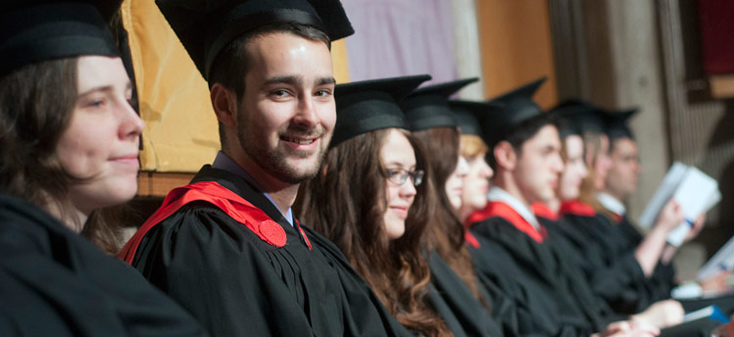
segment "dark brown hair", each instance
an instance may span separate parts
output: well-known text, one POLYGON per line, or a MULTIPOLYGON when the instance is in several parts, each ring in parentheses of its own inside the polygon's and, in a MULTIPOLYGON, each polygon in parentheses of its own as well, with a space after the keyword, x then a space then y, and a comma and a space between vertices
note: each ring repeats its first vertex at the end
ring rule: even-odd
POLYGON ((525 143, 526 142, 536 136, 541 129, 547 125, 556 125, 556 121, 554 117, 547 113, 543 113, 540 115, 526 120, 515 126, 510 126, 506 131, 500 131, 500 137, 495 137, 495 141, 491 144, 487 144, 489 149, 487 153, 486 160, 491 169, 497 172, 497 162, 494 156, 494 149, 501 141, 506 141, 511 145, 518 157, 522 155, 522 148, 525 143))
MULTIPOLYGON (((56 154, 56 147, 61 136, 68 127, 77 99, 77 58, 66 58, 40 62, 20 68, 0 78, 0 192, 19 197, 47 210, 58 210, 61 221, 69 216, 68 211, 72 206, 67 197, 68 187, 75 180, 63 168, 56 154)), ((110 254, 116 251, 119 240, 109 221, 101 221, 104 215, 93 213, 87 221, 83 234, 110 254)))
MULTIPOLYGON (((429 336, 439 336, 450 334, 443 321, 428 303, 427 295, 430 278, 430 270, 422 251, 421 242, 427 223, 429 206, 425 197, 430 194, 430 183, 418 185, 414 202, 410 209, 404 235, 396 240, 389 240, 385 231, 383 217, 387 207, 385 198, 386 178, 380 155, 380 151, 389 132, 396 129, 387 129, 366 133, 345 141, 329 151, 326 155, 322 172, 310 181, 302 184, 294 209, 302 220, 336 244, 350 261, 352 265, 367 281, 388 310, 405 326, 414 332, 429 336)), ((405 133, 416 153, 417 169, 426 169, 424 151, 410 134, 405 133)))
POLYGON ((477 287, 477 279, 473 264, 469 254, 465 247, 465 230, 462 222, 453 206, 448 198, 445 187, 447 181, 456 169, 460 152, 460 133, 456 128, 443 127, 414 132, 415 136, 426 149, 426 157, 431 173, 427 179, 432 181, 435 190, 434 194, 437 200, 437 207, 432 207, 425 243, 427 248, 435 250, 438 255, 445 260, 469 288, 477 299, 481 301, 477 287))

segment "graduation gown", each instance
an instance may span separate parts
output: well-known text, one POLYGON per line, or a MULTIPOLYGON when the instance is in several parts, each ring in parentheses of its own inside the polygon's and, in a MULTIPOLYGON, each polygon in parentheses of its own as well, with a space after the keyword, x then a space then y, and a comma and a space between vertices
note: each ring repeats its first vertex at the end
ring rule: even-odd
MULTIPOLYGON (((511 254, 502 245, 478 235, 474 235, 473 243, 467 246, 477 271, 478 279, 485 289, 498 289, 494 293, 500 292, 507 297, 506 301, 510 301, 509 309, 514 313, 516 323, 509 333, 503 325, 504 333, 509 336, 588 336, 593 332, 586 320, 580 317, 571 318, 567 315, 563 315, 558 304, 545 287, 540 286, 530 278, 514 260, 511 254)), ((499 305, 493 300, 492 315, 501 315, 503 305, 499 305)), ((501 319, 503 323, 509 320, 501 319)))
POLYGON ((234 174, 207 166, 202 168, 187 189, 172 191, 161 209, 150 218, 162 217, 162 221, 146 223, 123 250, 123 256, 151 282, 167 293, 193 314, 216 336, 363 336, 371 335, 396 336, 404 332, 389 315, 360 277, 346 264, 342 255, 325 239, 296 223, 292 227, 276 207, 244 179, 234 174), (204 201, 200 197, 183 203, 170 214, 162 214, 169 198, 187 201, 187 194, 197 186, 209 186, 198 193, 216 195, 204 201))
POLYGON ((643 311, 653 303, 670 297, 675 272, 672 265, 658 264, 650 277, 645 276, 634 255, 636 249, 643 238, 625 217, 616 226, 611 220, 595 211, 591 206, 576 201, 562 204, 562 222, 555 227, 559 232, 564 234, 578 251, 584 254, 589 265, 587 269, 588 279, 595 291, 607 301, 616 311, 631 314, 643 311))
MULTIPOLYGON (((429 263, 431 271, 431 281, 437 295, 441 297, 449 312, 439 312, 443 317, 448 314, 452 316, 459 324, 465 335, 470 336, 504 336, 501 326, 495 320, 474 295, 466 284, 436 252, 432 251, 429 255, 429 263)), ((488 292, 484 292, 484 302, 491 304, 492 299, 488 292)), ((506 310, 504 307, 499 310, 506 310)), ((514 324, 509 322, 508 325, 514 324)))
POLYGON ((152 286, 133 269, 120 260, 108 256, 86 239, 68 229, 61 223, 41 209, 23 200, 0 194, 0 336, 206 336, 202 327, 186 312, 173 301, 152 286))
POLYGON ((531 284, 527 287, 534 287, 554 305, 554 309, 560 314, 559 321, 561 325, 571 327, 579 336, 602 330, 611 322, 626 319, 626 316, 617 314, 600 298, 596 296, 583 275, 581 258, 567 249, 569 244, 564 238, 554 235, 550 237, 543 226, 538 231, 526 221, 511 207, 503 202, 490 202, 485 210, 479 212, 472 217, 475 222, 470 227, 478 235, 500 246, 507 251, 518 268, 522 282, 531 284))

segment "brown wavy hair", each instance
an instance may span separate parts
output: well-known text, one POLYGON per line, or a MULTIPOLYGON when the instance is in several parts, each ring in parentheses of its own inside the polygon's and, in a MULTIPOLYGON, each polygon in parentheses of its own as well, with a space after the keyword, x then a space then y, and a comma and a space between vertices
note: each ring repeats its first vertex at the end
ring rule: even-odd
MULTIPOLYGON (((55 210, 62 221, 69 218, 72 205, 67 196, 69 185, 76 181, 63 168, 56 154, 56 148, 60 138, 69 125, 77 98, 77 58, 73 57, 35 63, 15 70, 0 78, 0 192, 24 199, 46 210, 55 210)), ((109 220, 102 220, 109 217, 97 210, 91 215, 86 224, 76 224, 79 228, 85 225, 82 234, 111 254, 115 253, 119 244, 119 230, 114 228, 109 220)))
MULTIPOLYGON (((383 129, 363 134, 347 140, 327 152, 321 174, 301 185, 294 208, 302 221, 324 235, 338 246, 358 273, 364 277, 381 301, 400 323, 413 332, 428 336, 451 335, 442 319, 429 304, 427 295, 430 278, 430 271, 422 250, 421 242, 426 229, 429 205, 427 201, 432 185, 424 183, 418 186, 414 202, 409 211, 404 236, 390 241, 384 229, 383 216, 387 208, 385 197, 386 178, 381 160, 380 151, 389 132, 397 129, 383 129)), ((406 136, 415 150, 418 169, 426 169, 424 151, 410 134, 401 130, 406 136)))
POLYGON ((465 230, 462 222, 453 206, 448 198, 445 188, 446 182, 455 170, 457 166, 460 153, 460 133, 456 128, 440 127, 414 132, 414 135, 426 149, 427 161, 432 174, 426 180, 431 180, 436 192, 431 193, 437 197, 437 207, 433 207, 430 211, 428 231, 424 241, 427 248, 435 250, 438 255, 445 260, 470 289, 476 298, 486 306, 479 295, 477 287, 477 279, 473 263, 465 246, 465 230))

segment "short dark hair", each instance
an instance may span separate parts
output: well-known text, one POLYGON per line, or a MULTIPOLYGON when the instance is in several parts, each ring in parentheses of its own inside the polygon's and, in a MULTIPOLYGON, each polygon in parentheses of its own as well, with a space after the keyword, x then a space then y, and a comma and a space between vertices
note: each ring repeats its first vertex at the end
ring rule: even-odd
POLYGON ((557 119, 548 114, 544 113, 540 115, 524 121, 517 125, 508 129, 500 136, 495 139, 497 139, 493 144, 489 144, 489 150, 486 156, 486 160, 490 167, 495 171, 497 170, 497 162, 494 156, 494 149, 501 141, 506 141, 511 145, 518 156, 522 154, 522 147, 526 141, 531 139, 544 127, 548 125, 556 126, 557 119))
MULTIPOLYGON (((229 43, 216 57, 212 63, 208 82, 210 90, 215 83, 220 83, 225 87, 235 92, 238 101, 243 97, 245 90, 245 79, 250 62, 246 50, 246 46, 252 39, 266 34, 279 32, 288 33, 307 39, 315 41, 321 41, 330 47, 330 40, 326 33, 312 26, 294 23, 274 23, 276 24, 265 25, 240 36, 229 43)), ((219 128, 220 142, 224 147, 225 139, 223 125, 219 122, 219 128)))

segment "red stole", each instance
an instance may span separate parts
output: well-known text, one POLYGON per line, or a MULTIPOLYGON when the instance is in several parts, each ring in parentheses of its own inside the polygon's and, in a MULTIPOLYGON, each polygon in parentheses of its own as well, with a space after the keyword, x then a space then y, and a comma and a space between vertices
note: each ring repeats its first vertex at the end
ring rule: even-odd
POLYGON ((466 243, 477 249, 480 248, 480 244, 478 240, 471 232, 467 231, 465 231, 465 239, 466 243))
POLYGON ((554 221, 557 221, 559 218, 559 214, 550 209, 546 203, 540 202, 535 202, 531 204, 531 211, 537 216, 554 221))
POLYGON ((494 217, 500 217, 508 221, 517 229, 529 236, 537 242, 542 242, 547 236, 547 230, 540 224, 540 230, 538 230, 521 216, 518 212, 506 203, 497 201, 498 202, 489 202, 485 208, 472 214, 467 220, 467 224, 472 224, 494 217))
POLYGON ((597 213, 595 209, 592 206, 577 200, 572 201, 567 201, 562 203, 560 211, 561 214, 567 214, 591 217, 595 216, 597 213))
MULTIPOLYGON (((263 211, 230 190, 213 181, 204 181, 173 189, 166 197, 162 205, 139 229, 123 248, 118 256, 127 262, 131 263, 138 247, 143 238, 149 230, 170 216, 184 206, 195 201, 205 201, 217 207, 253 232, 261 239, 271 245, 278 247, 284 247, 287 241, 286 234, 283 228, 263 211)), ((313 249, 305 233, 296 221, 297 227, 303 236, 309 248, 313 249)))

